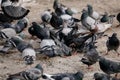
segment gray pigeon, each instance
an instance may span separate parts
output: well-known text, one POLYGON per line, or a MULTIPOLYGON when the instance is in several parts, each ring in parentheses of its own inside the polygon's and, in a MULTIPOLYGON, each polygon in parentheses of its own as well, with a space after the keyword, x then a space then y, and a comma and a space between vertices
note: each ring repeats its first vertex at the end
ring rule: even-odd
POLYGON ((104 72, 109 75, 111 74, 115 74, 116 73, 115 77, 116 75, 117 77, 117 75, 120 71, 120 62, 117 62, 109 60, 103 57, 100 57, 99 61, 100 69, 104 72))
POLYGON ((29 69, 15 74, 9 75, 9 77, 5 80, 40 80, 38 79, 42 76, 43 72, 43 69, 41 65, 39 64, 38 64, 33 68, 29 69))
POLYGON ((106 43, 107 49, 107 53, 106 54, 108 54, 108 52, 112 50, 116 51, 119 56, 119 52, 117 51, 120 45, 120 42, 118 38, 117 37, 117 33, 113 33, 111 37, 109 37, 106 43))
POLYGON ((111 79, 109 75, 102 73, 94 73, 94 79, 97 80, 110 80, 111 79))
POLYGON ((9 40, 12 40, 10 41, 14 43, 13 44, 18 50, 19 51, 22 53, 22 56, 25 61, 25 63, 29 65, 33 64, 35 59, 36 59, 36 53, 31 44, 28 43, 18 37, 13 37, 9 40))
POLYGON ((89 30, 91 30, 91 26, 95 24, 96 21, 88 15, 88 11, 83 9, 81 17, 81 22, 84 27, 89 30))
POLYGON ((44 79, 53 80, 83 80, 84 74, 80 71, 79 71, 75 73, 60 73, 51 75, 45 74, 42 75, 43 80, 44 79))
MULTIPOLYGON (((23 59, 27 65, 29 65, 33 64, 35 59, 36 59, 36 53, 31 44, 28 43, 24 41, 21 37, 17 36, 13 37, 9 39, 9 42, 8 46, 5 47, 5 46, 2 48, 6 50, 7 47, 7 49, 13 47, 14 47, 18 49, 18 51, 22 53, 23 54, 21 54, 23 59), (11 45, 12 43, 12 47, 11 45)), ((4 51, 4 50, 3 49, 3 51, 4 51)))
POLYGON ((0 30, 0 39, 7 39, 17 35, 17 34, 21 32, 27 27, 28 23, 28 19, 26 18, 25 18, 18 20, 18 22, 17 23, 13 25, 11 23, 11 27, 0 30))
POLYGON ((9 52, 9 50, 13 48, 15 46, 11 45, 13 44, 9 42, 11 41, 7 40, 6 41, 3 47, 2 48, 1 50, 0 48, 0 53, 5 54, 9 52))

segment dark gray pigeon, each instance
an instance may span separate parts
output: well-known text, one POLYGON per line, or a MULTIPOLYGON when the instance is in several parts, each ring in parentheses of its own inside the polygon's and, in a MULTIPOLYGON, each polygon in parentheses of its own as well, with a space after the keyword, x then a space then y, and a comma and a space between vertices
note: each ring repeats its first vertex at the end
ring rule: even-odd
POLYGON ((9 75, 9 77, 5 80, 39 80, 39 77, 40 79, 43 73, 43 69, 41 65, 39 64, 38 64, 33 68, 29 69, 15 74, 9 75))
POLYGON ((7 16, 2 12, 0 12, 0 22, 2 23, 6 23, 6 22, 10 23, 14 20, 12 19, 7 16))
POLYGON ((102 73, 94 73, 94 79, 97 80, 111 80, 111 77, 109 75, 102 73))
POLYGON ((1 5, 2 10, 6 16, 7 16, 12 19, 21 19, 25 17, 30 11, 31 10, 25 9, 25 8, 20 5, 22 5, 21 0, 2 0, 1 5))
POLYGON ((112 74, 117 74, 114 76, 118 76, 117 75, 120 71, 120 62, 117 62, 109 60, 103 57, 100 57, 99 61, 100 69, 104 72, 109 75, 112 74))
POLYGON ((89 42, 91 43, 87 44, 87 48, 85 49, 87 49, 85 53, 83 59, 82 57, 81 62, 87 65, 88 65, 88 69, 90 69, 90 66, 94 64, 98 61, 99 57, 98 51, 96 49, 95 43, 93 42, 89 42))
POLYGON ((62 57, 66 56, 70 56, 72 51, 73 50, 61 42, 56 38, 53 36, 50 37, 53 39, 43 39, 40 44, 40 48, 36 49, 36 53, 37 52, 46 56, 50 58, 53 57, 58 56, 62 57))
POLYGON ((44 79, 53 80, 83 80, 84 74, 80 71, 79 71, 75 73, 60 73, 51 75, 45 74, 42 75, 43 80, 44 79))
POLYGON ((15 29, 16 33, 20 33, 21 32, 27 27, 29 22, 28 18, 25 17, 19 20, 18 21, 13 27, 15 29))
POLYGON ((106 54, 108 54, 108 52, 112 50, 116 51, 119 56, 119 52, 117 51, 119 47, 120 43, 119 39, 117 37, 117 33, 113 33, 111 37, 109 37, 106 43, 107 49, 107 53, 106 54))
POLYGON ((40 26, 37 22, 32 22, 32 26, 30 27, 29 27, 28 31, 32 36, 36 36, 40 39, 42 40, 45 39, 49 39, 50 38, 50 34, 49 30, 45 24, 41 24, 40 26))

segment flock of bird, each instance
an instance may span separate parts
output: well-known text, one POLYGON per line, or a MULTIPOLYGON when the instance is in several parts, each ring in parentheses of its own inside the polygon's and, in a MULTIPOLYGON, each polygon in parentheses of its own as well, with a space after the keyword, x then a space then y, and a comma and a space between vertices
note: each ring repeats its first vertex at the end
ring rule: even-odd
MULTIPOLYGON (((84 54, 80 61, 84 64, 88 66, 88 69, 91 69, 91 66, 97 62, 99 62, 99 65, 100 69, 105 73, 94 73, 94 80, 120 80, 117 76, 117 75, 120 71, 120 62, 117 62, 107 59, 99 54, 96 44, 98 39, 99 39, 104 36, 108 36, 108 41, 107 39, 106 44, 107 50, 106 55, 108 55, 109 51, 113 50, 119 55, 118 49, 120 44, 120 42, 117 36, 117 33, 113 33, 111 37, 103 33, 107 32, 106 31, 112 27, 114 16, 120 23, 120 13, 117 14, 117 16, 113 15, 109 15, 106 11, 104 14, 100 14, 93 9, 92 5, 88 4, 85 9, 82 10, 81 19, 78 19, 72 16, 78 13, 75 9, 71 8, 68 7, 59 2, 59 0, 54 0, 53 7, 54 10, 53 13, 51 9, 45 10, 41 16, 42 23, 32 22, 31 26, 28 27, 29 22, 29 20, 26 16, 29 14, 30 10, 26 9, 22 4, 22 0, 2 0, 1 2, 0 23, 0 40, 4 40, 5 41, 2 48, 0 49, 0 53, 6 55, 4 54, 8 54, 11 49, 15 49, 15 48, 22 54, 21 56, 26 65, 32 65, 36 59, 36 54, 42 54, 46 56, 47 58, 51 58, 56 56, 65 57, 73 55, 77 53, 77 52, 81 52, 84 53, 84 54), (27 27, 32 39, 37 39, 33 37, 35 36, 42 41, 38 44, 41 46, 37 49, 33 47, 32 43, 26 42, 23 35, 21 35, 21 32, 27 27), (115 74, 115 77, 111 76, 111 74, 115 74)), ((75 73, 66 73, 48 74, 44 73, 44 70, 40 64, 38 64, 33 68, 31 68, 24 71, 18 72, 19 73, 9 75, 7 79, 5 80, 38 80, 41 78, 47 80, 84 80, 84 74, 81 70, 75 73)))

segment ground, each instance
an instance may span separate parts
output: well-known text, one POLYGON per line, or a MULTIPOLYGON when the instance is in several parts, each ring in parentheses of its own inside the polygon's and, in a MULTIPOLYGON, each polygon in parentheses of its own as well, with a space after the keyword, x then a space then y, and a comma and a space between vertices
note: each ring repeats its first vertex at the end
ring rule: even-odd
MULTIPOLYGON (((38 57, 34 64, 30 67, 34 67, 34 66, 39 63, 43 66, 44 70, 45 73, 52 74, 58 73, 71 72, 75 72, 80 70, 84 72, 85 75, 83 80, 93 80, 93 74, 96 72, 102 72, 99 67, 99 64, 97 63, 91 67, 93 67, 93 69, 92 70, 88 70, 86 65, 82 64, 80 61, 83 55, 84 54, 80 53, 79 54, 71 56, 66 58, 56 57, 49 59, 41 59, 40 55, 38 55, 38 57)), ((103 12, 109 12, 107 13, 117 15, 120 11, 120 7, 119 0, 60 0, 63 4, 69 7, 72 7, 76 9, 80 12, 79 14, 75 15, 76 18, 80 18, 82 9, 86 7, 87 4, 91 4, 93 6, 94 10, 100 13, 101 14, 105 13, 103 12)), ((21 59, 21 57, 20 53, 16 50, 12 51, 9 54, 5 55, 1 55, 0 58, 0 80, 6 80, 6 77, 10 74, 16 73, 22 71, 26 69, 25 67, 26 67, 23 61, 18 59, 21 59)), ((31 9, 30 10, 30 12, 28 16, 26 17, 28 17, 30 21, 29 25, 32 21, 41 22, 40 17, 41 13, 45 10, 49 8, 52 9, 53 1, 54 0, 36 0, 36 2, 33 1, 33 3, 29 2, 30 3, 26 4, 27 8, 31 9)), ((107 37, 102 37, 96 42, 98 42, 97 44, 98 48, 97 49, 100 54, 100 55, 104 55, 106 52, 106 47, 105 42, 106 44, 107 37)), ((115 32, 118 34, 119 40, 120 38, 120 27, 115 27, 118 23, 115 17, 114 20, 114 24, 113 22, 112 31, 111 29, 106 32, 105 34, 112 35, 113 32, 115 32)), ((108 56, 107 54, 105 57, 111 59, 111 60, 120 61, 120 59, 114 51, 111 51, 108 56)), ((30 38, 30 36, 27 31, 27 28, 25 32, 30 38)), ((35 43, 34 46, 39 45, 40 44, 33 42, 35 43)), ((120 49, 118 50, 119 52, 120 50, 120 49)), ((42 80, 41 78, 40 80, 42 80)))

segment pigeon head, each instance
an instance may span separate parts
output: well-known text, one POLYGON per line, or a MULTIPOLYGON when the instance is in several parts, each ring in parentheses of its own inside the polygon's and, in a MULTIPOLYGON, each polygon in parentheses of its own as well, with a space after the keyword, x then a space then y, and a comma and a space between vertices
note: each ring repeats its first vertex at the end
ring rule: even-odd
POLYGON ((47 11, 51 12, 50 11, 52 10, 48 8, 47 11))
POLYGON ((72 16, 74 13, 71 9, 72 8, 67 8, 66 12, 67 14, 72 16))
POLYGON ((19 20, 18 23, 19 24, 20 23, 24 23, 25 24, 25 28, 26 28, 29 22, 28 18, 25 17, 25 18, 19 20))
POLYGON ((100 62, 104 62, 105 60, 105 58, 101 56, 98 57, 100 62))
POLYGON ((104 15, 108 15, 107 11, 106 13, 105 11, 104 15))
POLYGON ((82 80, 84 76, 83 72, 79 71, 74 75, 76 79, 74 80, 82 80))
POLYGON ((86 6, 90 9, 92 9, 92 6, 89 4, 86 6))
POLYGON ((22 18, 24 19, 20 19, 15 26, 15 29, 17 33, 19 33, 23 31, 27 26, 29 22, 27 18, 22 18))
POLYGON ((15 47, 20 43, 22 43, 20 42, 24 40, 19 36, 14 36, 16 37, 12 37, 10 40, 13 46, 15 47))
POLYGON ((43 74, 43 69, 41 65, 39 64, 38 64, 34 67, 39 70, 40 70, 41 74, 42 77, 43 74))
POLYGON ((33 64, 34 62, 33 56, 28 56, 30 55, 24 57, 24 59, 26 64, 29 65, 33 64))
POLYGON ((81 17, 81 21, 82 20, 88 17, 88 13, 87 10, 83 9, 81 17))
POLYGON ((91 15, 92 15, 93 11, 93 9, 91 5, 89 4, 87 5, 88 9, 88 14, 91 15))
POLYGON ((32 22, 32 25, 37 25, 37 23, 36 22, 32 22))
POLYGON ((95 48, 95 46, 93 42, 89 43, 91 44, 88 44, 89 49, 95 48))
POLYGON ((112 36, 112 37, 116 37, 117 35, 117 33, 113 33, 112 36))
POLYGON ((43 69, 41 65, 39 64, 38 64, 34 67, 42 71, 43 73, 43 69))

